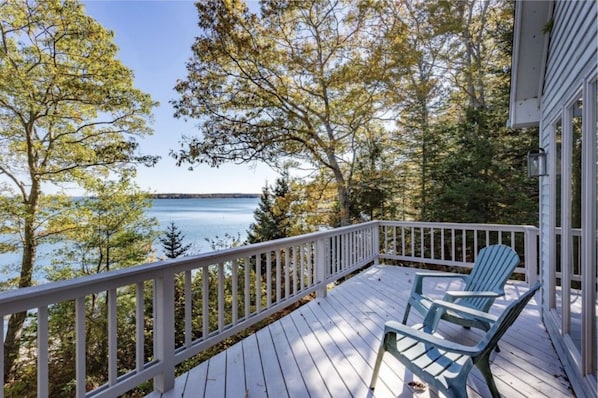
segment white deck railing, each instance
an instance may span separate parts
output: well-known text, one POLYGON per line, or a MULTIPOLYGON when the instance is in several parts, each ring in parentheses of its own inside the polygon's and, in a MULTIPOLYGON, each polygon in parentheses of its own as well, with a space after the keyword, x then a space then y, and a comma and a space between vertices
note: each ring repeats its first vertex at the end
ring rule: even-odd
MULTIPOLYGON (((524 273, 530 282, 537 278, 537 228, 524 226, 390 222, 371 221, 367 223, 163 262, 153 263, 55 283, 0 293, 0 337, 5 335, 6 321, 11 314, 27 311, 32 315, 29 321, 37 323, 37 396, 49 396, 49 348, 52 343, 48 325, 49 311, 60 303, 71 302, 74 306, 76 353, 76 397, 113 397, 124 393, 153 378, 154 390, 163 392, 173 388, 176 365, 313 293, 324 296, 328 285, 365 266, 383 260, 437 264, 471 268, 477 252, 486 244, 501 243, 512 246, 524 260, 518 271, 524 273), (101 297, 106 302, 108 367, 104 385, 89 391, 86 379, 86 322, 90 297, 101 297), (134 309, 130 315, 135 330, 128 341, 135 341, 135 365, 128 370, 119 365, 117 345, 123 338, 117 324, 117 307, 125 302, 134 302, 134 309)), ((4 385, 3 378, 3 362, 0 362, 0 385, 4 385)), ((4 357, 4 344, 0 344, 0 358, 4 357)), ((0 398, 4 397, 4 390, 0 388, 0 398)))
POLYGON ((538 228, 531 226, 488 224, 442 223, 418 222, 403 222, 381 221, 380 226, 380 244, 379 259, 395 260, 399 261, 440 265, 467 268, 471 268, 480 249, 491 244, 503 244, 511 247, 520 255, 521 262, 514 272, 523 275, 528 283, 533 284, 539 275, 538 252, 538 228))

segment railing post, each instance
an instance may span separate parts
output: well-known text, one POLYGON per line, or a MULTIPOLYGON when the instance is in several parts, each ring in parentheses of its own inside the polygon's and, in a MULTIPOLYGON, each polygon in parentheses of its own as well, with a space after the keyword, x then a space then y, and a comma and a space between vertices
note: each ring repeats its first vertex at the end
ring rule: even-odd
POLYGON ((175 359, 174 326, 175 322, 174 315, 174 278, 171 272, 166 271, 161 278, 155 280, 156 285, 154 303, 156 310, 154 322, 154 328, 156 347, 155 355, 161 366, 162 371, 158 375, 154 377, 154 389, 162 393, 174 388, 175 370, 175 359))
POLYGON ((538 247, 537 243, 538 235, 538 229, 534 227, 525 227, 525 232, 524 236, 525 244, 525 261, 527 281, 530 287, 536 282, 538 276, 538 247))
POLYGON ((318 287, 316 291, 316 297, 321 298, 326 297, 327 293, 326 283, 327 271, 328 265, 326 259, 327 259, 326 252, 326 244, 327 238, 321 238, 316 240, 315 263, 315 272, 317 280, 318 287))
POLYGON ((373 247, 371 248, 375 251, 374 254, 374 265, 379 265, 380 263, 380 253, 381 249, 380 244, 380 232, 381 224, 378 220, 371 228, 372 232, 372 243, 373 247))

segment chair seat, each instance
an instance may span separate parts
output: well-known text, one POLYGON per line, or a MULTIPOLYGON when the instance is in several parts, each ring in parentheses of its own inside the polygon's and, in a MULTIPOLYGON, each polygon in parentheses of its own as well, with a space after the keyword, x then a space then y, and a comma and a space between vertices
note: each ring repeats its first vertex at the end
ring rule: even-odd
MULTIPOLYGON (((404 335, 397 335, 396 342, 397 358, 418 377, 424 380, 433 380, 435 387, 444 390, 449 390, 453 382, 461 377, 469 371, 473 365, 471 358, 468 356, 439 349, 431 344, 419 341, 404 335)), ((419 324, 412 327, 418 330, 423 329, 423 325, 419 324)))

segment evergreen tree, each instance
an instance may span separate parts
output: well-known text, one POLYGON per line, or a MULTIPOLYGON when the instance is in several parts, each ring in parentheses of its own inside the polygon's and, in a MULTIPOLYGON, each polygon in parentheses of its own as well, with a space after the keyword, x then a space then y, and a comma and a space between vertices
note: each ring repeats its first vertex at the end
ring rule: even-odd
POLYGON ((476 0, 471 0, 453 4, 444 10, 451 12, 435 14, 455 19, 452 32, 455 45, 461 49, 452 55, 453 60, 462 59, 461 63, 455 63, 456 83, 449 111, 435 127, 436 135, 443 137, 445 148, 436 160, 436 166, 430 174, 433 184, 430 190, 430 210, 427 214, 427 220, 459 222, 528 224, 537 219, 537 183, 527 178, 524 169, 524 155, 537 139, 537 131, 532 129, 515 131, 506 128, 508 113, 510 78, 509 68, 512 38, 512 3, 499 0, 489 3, 476 0))
POLYGON ((254 216, 255 222, 251 224, 247 232, 248 236, 247 240, 249 244, 272 240, 286 237, 290 235, 291 223, 291 215, 289 209, 290 204, 287 199, 290 192, 289 178, 286 172, 282 177, 277 179, 274 189, 267 184, 262 188, 262 195, 258 207, 254 212, 254 216))
POLYGON ((162 247, 167 258, 172 259, 185 255, 187 251, 191 248, 191 244, 183 244, 184 236, 173 221, 171 221, 170 224, 164 232, 164 236, 160 238, 160 242, 162 243, 162 247))

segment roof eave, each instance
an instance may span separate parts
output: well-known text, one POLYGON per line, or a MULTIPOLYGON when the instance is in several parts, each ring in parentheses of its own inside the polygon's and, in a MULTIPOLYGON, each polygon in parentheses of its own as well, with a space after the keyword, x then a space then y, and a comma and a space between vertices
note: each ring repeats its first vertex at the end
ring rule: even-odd
POLYGON ((507 125, 512 128, 518 128, 538 126, 540 121, 541 112, 541 100, 549 38, 549 32, 544 33, 552 15, 552 1, 516 1, 515 6, 515 13, 511 78, 510 107, 510 117, 507 125))

